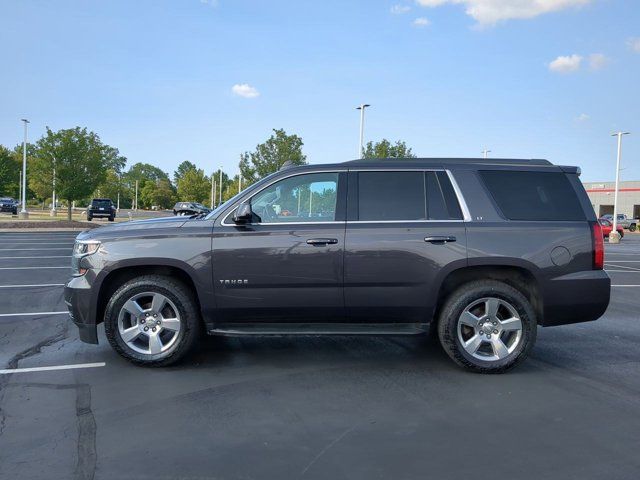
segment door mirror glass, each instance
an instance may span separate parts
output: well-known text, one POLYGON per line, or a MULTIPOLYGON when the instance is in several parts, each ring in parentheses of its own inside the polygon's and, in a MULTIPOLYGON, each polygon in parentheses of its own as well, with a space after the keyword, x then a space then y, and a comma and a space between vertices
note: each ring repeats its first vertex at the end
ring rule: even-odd
POLYGON ((250 202, 245 202, 239 205, 233 218, 234 223, 249 223, 252 219, 253 214, 250 202))

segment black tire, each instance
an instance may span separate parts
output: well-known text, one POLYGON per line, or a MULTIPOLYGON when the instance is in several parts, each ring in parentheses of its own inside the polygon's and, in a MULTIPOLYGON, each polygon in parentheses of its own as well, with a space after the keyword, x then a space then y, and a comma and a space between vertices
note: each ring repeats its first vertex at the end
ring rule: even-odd
POLYGON ((502 282, 491 280, 481 280, 468 283, 458 288, 448 297, 443 306, 438 317, 438 333, 441 344, 448 355, 459 365, 468 370, 478 373, 502 373, 516 366, 526 358, 535 343, 537 332, 537 323, 535 311, 526 297, 518 290, 502 282), (479 300, 485 298, 495 298, 508 303, 515 309, 520 319, 522 327, 520 340, 516 343, 513 351, 503 358, 492 360, 482 360, 468 353, 463 346, 458 334, 458 322, 466 308, 479 300))
POLYGON ((636 228, 636 224, 631 224, 629 227, 629 231, 631 232, 635 232, 637 227, 636 228))
POLYGON ((185 284, 170 277, 159 275, 148 275, 135 278, 122 285, 113 295, 107 305, 104 319, 106 336, 113 349, 126 359, 137 365, 156 367, 161 367, 174 364, 183 359, 194 348, 202 333, 202 323, 196 299, 191 291, 185 284), (124 304, 135 295, 145 292, 157 292, 168 298, 176 306, 180 316, 180 331, 173 347, 165 352, 154 354, 148 354, 140 353, 131 348, 121 337, 118 327, 118 315, 124 304))
POLYGON ((91 216, 87 216, 87 221, 92 221, 93 217, 91 216))
POLYGON ((115 218, 116 217, 110 216, 108 219, 109 222, 113 222, 115 218))

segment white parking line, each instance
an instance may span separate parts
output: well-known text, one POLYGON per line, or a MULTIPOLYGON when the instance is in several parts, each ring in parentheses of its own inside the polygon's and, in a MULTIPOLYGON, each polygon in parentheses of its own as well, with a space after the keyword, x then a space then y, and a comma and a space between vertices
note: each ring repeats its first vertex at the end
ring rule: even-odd
POLYGON ((68 256, 0 256, 0 259, 36 259, 55 258, 71 258, 71 256, 66 255, 68 256))
POLYGON ((0 314, 0 317, 25 316, 46 315, 58 315, 67 314, 68 316, 69 312, 67 311, 58 311, 56 312, 38 312, 16 313, 8 313, 0 314))
POLYGON ((65 284, 63 283, 59 283, 61 284, 31 284, 11 285, 0 285, 0 288, 16 288, 25 287, 23 288, 32 287, 47 287, 60 286, 64 286, 65 284))
POLYGON ((68 266, 29 266, 25 267, 0 267, 0 270, 13 270, 32 269, 69 269, 72 267, 68 266))
POLYGON ((0 374, 10 374, 19 373, 34 372, 47 371, 66 370, 70 369, 91 368, 102 367, 106 366, 106 362, 100 362, 96 363, 75 364, 67 365, 52 366, 40 367, 19 368, 11 369, 6 369, 0 370, 0 374))
POLYGON ((611 267, 621 268, 624 269, 631 271, 635 271, 640 272, 640 269, 633 267, 629 267, 606 262, 605 261, 605 265, 607 265, 611 267))
POLYGON ((605 269, 604 271, 610 273, 608 272, 621 273, 640 273, 640 270, 609 270, 605 269))
POLYGON ((640 285, 611 285, 611 287, 640 287, 640 285))

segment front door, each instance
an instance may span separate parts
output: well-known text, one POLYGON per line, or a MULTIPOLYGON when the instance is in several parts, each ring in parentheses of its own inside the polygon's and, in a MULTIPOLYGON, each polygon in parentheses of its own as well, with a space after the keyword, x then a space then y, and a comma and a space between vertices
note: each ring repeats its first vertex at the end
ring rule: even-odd
POLYGON ((332 172, 296 173, 277 180, 256 193, 250 198, 254 219, 246 225, 235 225, 230 214, 213 228, 213 274, 217 311, 216 322, 308 322, 312 321, 339 322, 344 320, 343 263, 345 224, 344 206, 346 201, 345 187, 346 173, 332 172))
POLYGON ((359 171, 349 173, 348 219, 345 244, 345 304, 350 321, 371 323, 428 322, 437 292, 433 291, 446 269, 466 266, 466 235, 462 212, 447 173, 443 171, 359 171))

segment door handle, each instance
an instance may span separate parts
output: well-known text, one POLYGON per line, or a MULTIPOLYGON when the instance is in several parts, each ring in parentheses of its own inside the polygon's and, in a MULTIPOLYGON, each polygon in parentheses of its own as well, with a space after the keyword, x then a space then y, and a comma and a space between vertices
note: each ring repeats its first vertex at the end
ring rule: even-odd
POLYGON ((424 241, 429 243, 438 244, 442 244, 456 241, 456 237, 454 236, 430 236, 424 238, 424 241))
POLYGON ((313 238, 307 240, 306 243, 310 245, 315 245, 319 246, 324 245, 337 244, 338 240, 334 238, 313 238))

